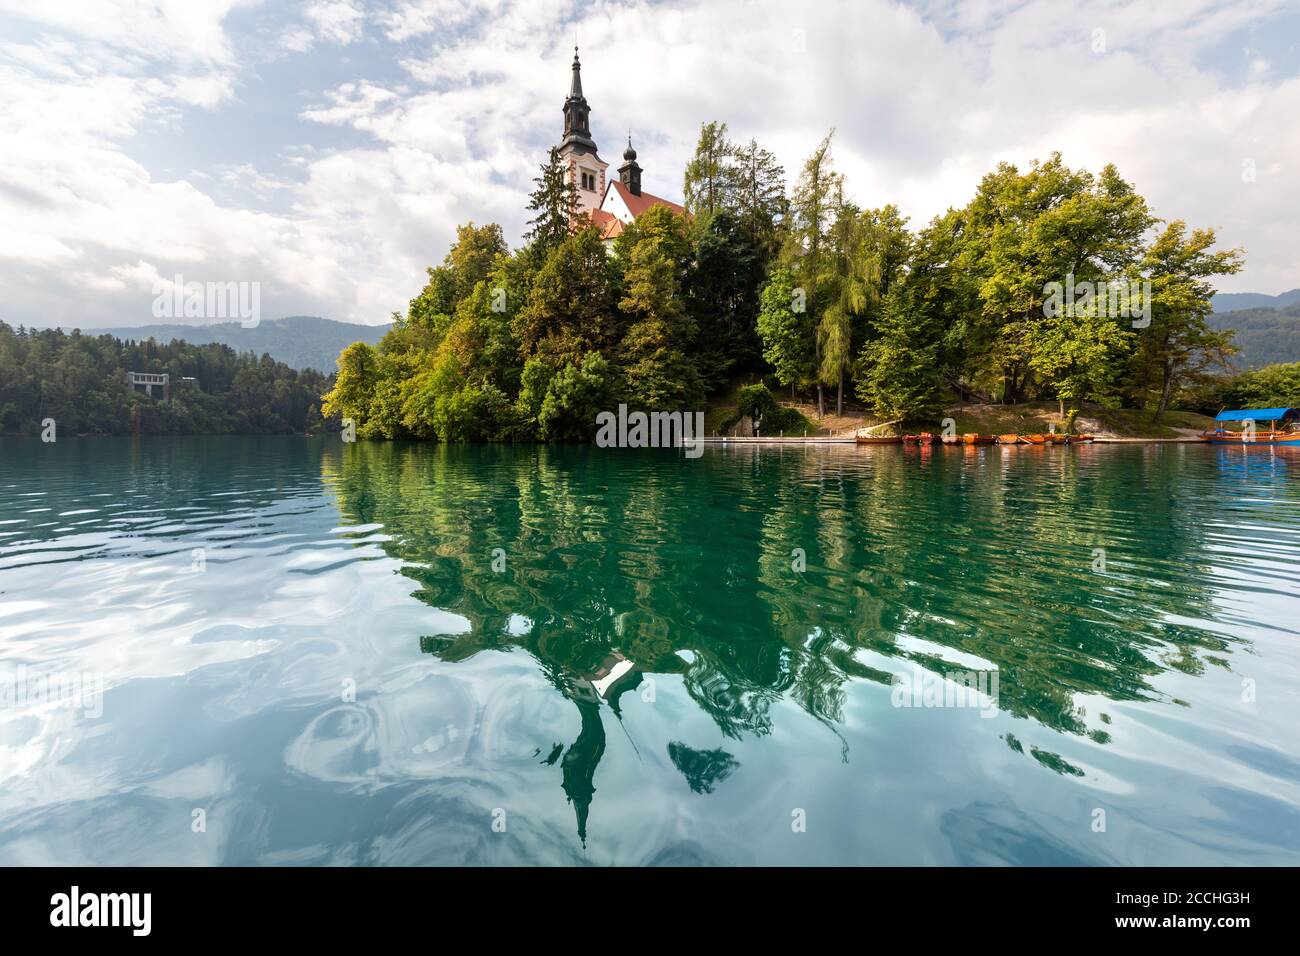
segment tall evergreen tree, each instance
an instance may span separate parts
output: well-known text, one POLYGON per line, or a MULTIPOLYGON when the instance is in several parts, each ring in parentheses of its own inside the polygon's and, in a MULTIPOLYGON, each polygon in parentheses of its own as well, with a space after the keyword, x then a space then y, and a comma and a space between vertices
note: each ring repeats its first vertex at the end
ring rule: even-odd
POLYGON ((780 231, 789 213, 789 203, 785 194, 785 170, 770 151, 760 147, 756 140, 752 139, 746 144, 735 147, 735 213, 739 222, 760 254, 762 264, 766 268, 779 251, 781 240, 780 231))
POLYGON ((696 232, 692 267, 689 271, 685 291, 688 307, 695 318, 698 331, 699 367, 709 389, 722 387, 732 369, 757 367, 761 362, 761 344, 757 332, 759 296, 764 279, 764 266, 761 254, 737 218, 729 211, 721 211, 696 232))
POLYGON ((535 248, 539 259, 562 242, 570 233, 577 215, 577 194, 571 181, 567 164, 563 161, 558 147, 552 147, 534 182, 536 187, 531 195, 527 210, 536 215, 527 222, 531 229, 524 235, 535 248))
MULTIPOLYGON (((800 284, 805 291, 809 322, 814 330, 821 321, 823 306, 833 273, 833 261, 827 254, 826 247, 829 229, 833 221, 836 197, 842 188, 842 176, 833 169, 831 153, 832 129, 805 162, 791 202, 793 223, 790 256, 800 284)), ((812 365, 819 373, 815 375, 818 415, 824 415, 824 402, 821 346, 829 337, 825 334, 814 334, 813 339, 814 352, 812 365)))
POLYGON ((736 181, 736 172, 734 164, 734 147, 726 140, 727 124, 714 121, 702 124, 694 155, 687 165, 684 176, 683 189, 687 209, 697 217, 706 218, 733 204, 736 181))

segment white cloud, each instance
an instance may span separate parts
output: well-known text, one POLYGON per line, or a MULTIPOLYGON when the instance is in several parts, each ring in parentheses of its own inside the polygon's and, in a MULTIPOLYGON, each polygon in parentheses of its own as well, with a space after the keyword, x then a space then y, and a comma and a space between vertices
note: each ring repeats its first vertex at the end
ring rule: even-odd
POLYGON ((420 290, 424 267, 441 259, 458 222, 500 221, 513 238, 523 232, 526 196, 545 149, 558 138, 575 32, 583 48, 583 77, 597 141, 614 162, 630 126, 650 191, 679 199, 682 169, 702 120, 725 119, 736 138, 754 137, 777 152, 791 174, 828 127, 836 126, 835 156, 856 201, 867 206, 896 201, 916 224, 968 199, 982 175, 1002 159, 1024 164, 1060 148, 1069 164, 1095 169, 1113 160, 1162 216, 1218 227, 1224 244, 1246 247, 1248 268, 1224 287, 1275 292, 1300 284, 1291 216, 1300 205, 1299 81, 1254 42, 1231 42, 1235 32, 1275 17, 1282 5, 1264 0, 1202 0, 1156 5, 1127 0, 1080 0, 1067 8, 1041 0, 893 4, 879 0, 644 3, 542 5, 516 0, 308 3, 295 13, 247 2, 68 4, 68 16, 0 0, 37 29, 31 40, 0 45, 0 278, 8 321, 118 324, 149 320, 143 269, 195 279, 261 280, 266 315, 308 312, 357 321, 382 322, 420 290), (141 135, 163 129, 191 144, 214 138, 210 157, 180 178, 155 171, 141 135), (208 118, 256 118, 272 109, 280 141, 259 153, 255 140, 226 151, 208 118), (285 59, 269 81, 256 39, 235 23, 285 50, 312 50, 311 60, 285 59), (1241 177, 1245 160, 1253 162, 1254 182, 1241 177), (1104 52, 1096 52, 1095 30, 1105 30, 1104 52))
POLYGON ((305 4, 302 11, 305 23, 289 29, 282 34, 279 41, 282 48, 295 52, 305 52, 318 40, 345 46, 358 41, 363 34, 365 22, 365 12, 362 6, 349 0, 314 0, 305 4))
POLYGON ((506 5, 504 0, 410 0, 378 14, 377 18, 389 40, 399 42, 458 27, 475 19, 496 16, 506 5))

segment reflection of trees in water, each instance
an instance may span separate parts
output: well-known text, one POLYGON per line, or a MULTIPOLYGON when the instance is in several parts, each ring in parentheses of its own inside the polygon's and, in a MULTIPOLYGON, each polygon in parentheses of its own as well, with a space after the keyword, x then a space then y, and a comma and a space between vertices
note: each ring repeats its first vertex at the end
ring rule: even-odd
POLYGON ((583 730, 563 760, 565 792, 576 806, 582 831, 604 745, 599 701, 578 696, 615 654, 641 673, 679 673, 690 696, 729 738, 771 733, 773 703, 787 698, 833 729, 842 722, 849 679, 888 684, 900 658, 940 674, 994 665, 1000 671, 998 707, 1056 730, 1109 739, 1084 719, 1080 694, 1123 700, 1158 699, 1150 680, 1167 667, 1197 674, 1209 652, 1222 656, 1232 641, 1173 619, 1204 616, 1211 593, 1203 523, 1177 503, 1179 472, 1171 455, 1134 457, 1111 449, 714 449, 695 462, 652 452, 603 452, 586 448, 364 444, 328 455, 325 464, 343 512, 357 522, 383 524, 386 552, 402 561, 420 600, 468 619, 467 633, 427 636, 421 648, 445 661, 462 661, 484 650, 522 648, 535 658, 559 691, 579 706, 583 730), (1187 556, 1189 574, 1153 573, 1153 561, 1170 554, 1187 556), (1108 574, 1090 571, 1094 547, 1107 548, 1108 574), (795 547, 806 553, 806 572, 791 568, 795 547), (504 550, 505 570, 493 571, 494 548, 504 550))
POLYGON ((691 748, 675 740, 668 745, 668 754, 673 763, 686 779, 691 790, 703 794, 711 793, 717 784, 728 777, 739 764, 730 753, 720 749, 704 751, 691 748))
MULTIPOLYGON (((855 575, 853 584, 841 589, 845 613, 817 618, 850 656, 856 649, 908 660, 943 676, 996 665, 1000 673, 999 708, 1058 730, 1108 741, 1105 731, 1088 726, 1078 695, 1097 695, 1114 700, 1162 700, 1150 680, 1167 668, 1198 674, 1207 658, 1231 649, 1233 640, 1174 619, 1206 616, 1213 594, 1203 518, 1180 504, 1173 483, 1185 478, 1172 457, 1147 456, 1136 462, 1113 450, 1057 450, 908 450, 873 462, 828 505, 854 515, 859 545, 843 567, 832 549, 816 556, 828 581, 839 573, 855 575), (1108 550, 1108 573, 1096 575, 1090 568, 1096 546, 1108 550), (1161 564, 1167 555, 1187 556, 1181 568, 1161 564), (930 472, 922 488, 917 472, 930 472)), ((830 650, 825 660, 843 660, 830 650)))

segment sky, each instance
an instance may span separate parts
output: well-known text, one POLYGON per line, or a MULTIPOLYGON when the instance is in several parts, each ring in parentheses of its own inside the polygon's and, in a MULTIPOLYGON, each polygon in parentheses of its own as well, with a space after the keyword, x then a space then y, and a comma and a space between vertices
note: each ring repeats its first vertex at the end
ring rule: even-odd
POLYGON ((26 325, 92 328, 155 323, 155 293, 171 282, 258 282, 262 317, 303 314, 369 324, 386 322, 417 294, 463 222, 500 222, 512 247, 525 231, 527 195, 548 148, 559 140, 575 39, 580 45, 593 134, 604 159, 616 167, 631 132, 648 192, 681 201, 682 171, 704 121, 725 121, 734 139, 754 139, 777 154, 792 180, 807 153, 834 127, 833 159, 860 207, 897 203, 915 226, 970 199, 981 177, 1003 160, 1023 166, 1059 150, 1068 165, 1097 171, 1112 161, 1161 217, 1216 228, 1222 245, 1245 250, 1246 269, 1219 282, 1220 290, 1278 293, 1300 285, 1300 0, 727 0, 540 2, 536 0, 0 0, 0 320, 26 325))

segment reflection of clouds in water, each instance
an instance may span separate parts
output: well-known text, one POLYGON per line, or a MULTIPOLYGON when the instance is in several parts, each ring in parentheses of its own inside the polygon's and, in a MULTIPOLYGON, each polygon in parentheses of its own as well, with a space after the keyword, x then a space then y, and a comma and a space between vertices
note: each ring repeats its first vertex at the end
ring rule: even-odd
POLYGON ((53 807, 41 813, 21 817, 8 824, 5 842, 0 843, 0 861, 7 866, 132 866, 147 865, 208 866, 223 863, 223 849, 229 836, 220 812, 210 816, 207 834, 192 833, 189 801, 118 800, 102 799, 53 807))
POLYGON ((314 716, 285 749, 285 764, 296 772, 337 783, 379 785, 433 777, 492 777, 529 766, 535 749, 551 746, 554 728, 570 725, 576 734, 578 721, 573 706, 555 693, 519 656, 503 656, 480 667, 469 667, 457 674, 433 673, 424 665, 387 674, 380 686, 359 685, 356 703, 339 703, 314 716))
POLYGON ((6 865, 113 865, 128 866, 158 864, 195 866, 220 864, 234 829, 236 776, 223 758, 213 758, 125 787, 108 774, 100 773, 97 781, 83 780, 71 787, 66 775, 70 767, 59 770, 65 778, 58 786, 61 791, 79 793, 79 798, 45 810, 37 806, 9 812, 4 840, 0 844, 0 860, 6 865), (206 830, 198 833, 192 828, 194 808, 204 810, 206 830))
POLYGON ((1248 710, 1238 703, 1240 677, 1261 668, 1261 690, 1294 685, 1295 495, 1271 473, 1227 474, 1207 449, 1105 449, 1065 456, 932 456, 923 473, 912 457, 830 449, 723 450, 684 470, 647 456, 600 456, 581 449, 528 449, 234 442, 199 461, 174 442, 176 460, 124 465, 127 443, 83 445, 91 469, 31 503, 54 508, 5 527, 0 557, 0 646, 31 664, 109 673, 104 718, 94 722, 67 710, 0 710, 0 863, 833 863, 1002 862, 1096 857, 1087 811, 1102 801, 1117 807, 1107 851, 1116 862, 1294 860, 1296 760, 1284 701, 1267 692, 1248 710), (887 679, 903 662, 1003 669, 1003 712, 991 721, 963 712, 892 709, 887 679), (104 467, 131 471, 130 483, 86 511, 87 488, 105 488, 104 467), (1109 577, 1079 572, 1094 542, 1111 548, 1109 577), (791 588, 790 542, 808 548, 808 572, 791 588), (487 556, 505 534, 510 573, 493 573, 487 556), (190 834, 192 807, 209 809, 207 835, 190 834), (791 807, 808 810, 809 831, 791 833, 791 807), (206 571, 189 574, 192 548, 206 547, 206 571), (1134 810, 1155 792, 1168 798, 1147 817, 1134 810), (1223 500, 1208 522, 1190 504, 1223 500), (232 474, 229 459, 248 448, 244 472, 232 474), (506 811, 506 833, 491 830, 495 808, 506 811), (840 735, 853 746, 850 764, 840 763, 840 735), (1223 822, 1250 812, 1260 825, 1223 822))
MULTIPOLYGON (((1064 866, 1115 865, 1106 850, 1102 836, 1096 835, 1096 846, 1089 852, 1081 852, 1079 840, 1068 843, 1054 836, 1037 821, 1013 804, 1005 800, 999 802, 978 802, 944 812, 939 819, 939 830, 948 841, 956 864, 978 866, 1003 865, 1064 866)), ((1088 826, 1086 818, 1080 825, 1088 826)))
POLYGON ((340 783, 380 785, 398 778, 437 776, 464 764, 476 730, 478 708, 472 686, 463 679, 429 675, 400 687, 388 687, 370 697, 362 689, 356 703, 342 703, 314 717, 285 751, 285 763, 291 770, 319 779, 340 783))

